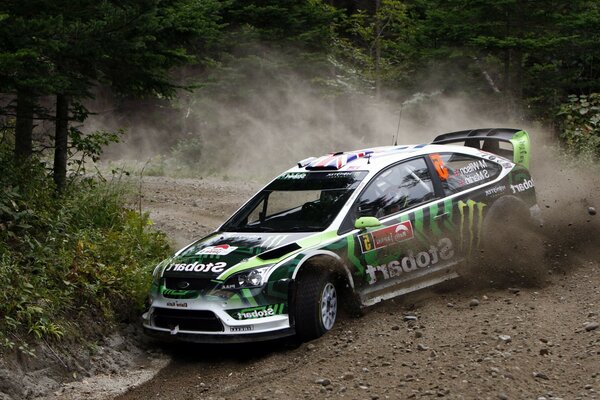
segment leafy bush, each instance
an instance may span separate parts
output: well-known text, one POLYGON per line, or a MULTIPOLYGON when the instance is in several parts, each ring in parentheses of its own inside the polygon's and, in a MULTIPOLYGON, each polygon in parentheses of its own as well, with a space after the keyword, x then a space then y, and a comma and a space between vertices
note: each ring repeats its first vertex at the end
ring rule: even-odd
POLYGON ((145 164, 142 171, 144 175, 153 176, 161 176, 194 177, 214 173, 214 167, 205 162, 204 153, 204 143, 200 137, 189 136, 188 138, 179 140, 171 149, 170 154, 163 156, 158 156, 151 159, 145 164))
POLYGON ((180 166, 184 166, 188 168, 198 168, 201 158, 203 147, 202 138, 194 136, 189 138, 178 141, 172 149, 171 153, 173 160, 180 166))
POLYGON ((16 167, 8 150, 0 147, 0 225, 0 281, 3 285, 0 298, 0 349, 17 346, 27 350, 26 343, 41 339, 57 340, 66 335, 83 337, 100 327, 109 328, 118 322, 139 316, 150 281, 151 271, 155 264, 171 251, 163 234, 153 231, 149 217, 124 208, 128 198, 128 188, 120 182, 106 182, 89 179, 77 181, 70 185, 60 197, 56 196, 52 182, 42 164, 34 162, 16 167))
POLYGON ((568 97, 568 102, 562 105, 558 114, 561 133, 561 137, 564 141, 569 151, 582 159, 591 161, 600 157, 600 93, 595 93, 588 95, 572 95, 568 97))

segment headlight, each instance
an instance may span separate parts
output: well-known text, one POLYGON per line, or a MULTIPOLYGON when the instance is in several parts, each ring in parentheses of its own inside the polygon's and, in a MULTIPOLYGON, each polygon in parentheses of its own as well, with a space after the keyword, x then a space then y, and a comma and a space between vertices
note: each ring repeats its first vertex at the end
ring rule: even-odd
POLYGON ((259 287, 263 285, 266 281, 267 272, 270 268, 270 266, 254 269, 236 274, 227 280, 223 286, 226 288, 246 288, 259 287))

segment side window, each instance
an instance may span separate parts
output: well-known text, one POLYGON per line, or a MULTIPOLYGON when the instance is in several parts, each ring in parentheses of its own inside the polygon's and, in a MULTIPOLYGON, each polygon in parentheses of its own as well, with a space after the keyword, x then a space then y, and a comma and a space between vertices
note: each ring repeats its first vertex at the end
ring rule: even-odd
POLYGON ((463 191, 492 180, 496 178, 500 173, 501 167, 497 164, 488 160, 458 153, 446 153, 442 154, 431 154, 430 157, 435 167, 437 173, 442 183, 445 195, 449 195, 463 191))
POLYGON ((384 171, 373 180, 358 199, 358 216, 373 216, 381 218, 429 200, 434 198, 434 189, 429 171, 424 159, 419 158, 396 165, 384 171))

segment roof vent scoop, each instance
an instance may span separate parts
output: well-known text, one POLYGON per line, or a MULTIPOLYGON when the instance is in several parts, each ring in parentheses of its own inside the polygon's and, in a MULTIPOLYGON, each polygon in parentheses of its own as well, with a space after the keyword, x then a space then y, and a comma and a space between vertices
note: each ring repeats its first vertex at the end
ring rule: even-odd
POLYGON ((310 162, 305 168, 308 170, 337 170, 343 167, 349 163, 353 161, 364 157, 374 152, 371 150, 363 150, 365 151, 343 153, 345 152, 331 153, 322 157, 316 159, 310 162))
POLYGON ((298 167, 301 168, 305 167, 311 163, 312 161, 316 160, 316 157, 309 157, 307 158, 302 160, 297 163, 298 167))

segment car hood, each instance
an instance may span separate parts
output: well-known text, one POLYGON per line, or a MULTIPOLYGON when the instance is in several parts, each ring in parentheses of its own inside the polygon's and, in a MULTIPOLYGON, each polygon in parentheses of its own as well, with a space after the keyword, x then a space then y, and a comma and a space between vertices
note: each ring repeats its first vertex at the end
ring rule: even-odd
POLYGON ((315 233, 239 233, 219 232, 197 241, 181 250, 164 263, 162 277, 184 277, 215 278, 227 270, 255 256, 259 256, 263 260, 278 258, 301 247, 294 244, 295 242, 315 233))

